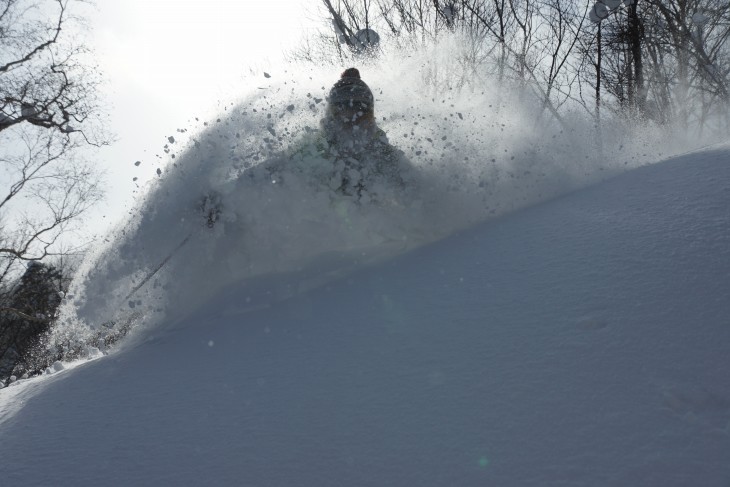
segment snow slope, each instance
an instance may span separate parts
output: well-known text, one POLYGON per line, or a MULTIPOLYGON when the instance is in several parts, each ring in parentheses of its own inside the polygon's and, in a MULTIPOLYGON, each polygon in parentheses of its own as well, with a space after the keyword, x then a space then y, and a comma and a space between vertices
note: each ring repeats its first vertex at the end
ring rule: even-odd
POLYGON ((730 482, 730 299, 730 147, 719 147, 633 170, 603 183, 488 222, 264 308, 253 309, 249 302, 287 285, 289 275, 231 285, 191 315, 155 329, 151 335, 117 353, 51 376, 32 392, 29 381, 0 391, 0 453, 3 485, 50 485, 443 486, 447 485, 552 486, 727 486, 730 482))

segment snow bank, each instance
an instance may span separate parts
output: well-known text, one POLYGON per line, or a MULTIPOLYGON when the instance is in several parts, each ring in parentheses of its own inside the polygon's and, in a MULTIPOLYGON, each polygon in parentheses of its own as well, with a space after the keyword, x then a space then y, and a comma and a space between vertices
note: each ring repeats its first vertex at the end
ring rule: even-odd
POLYGON ((3 485, 146 486, 170 485, 333 486, 670 486, 726 486, 730 475, 730 419, 729 344, 730 288, 730 147, 667 161, 473 228, 259 311, 240 312, 241 298, 251 291, 245 282, 235 284, 167 331, 155 327, 144 342, 97 361, 0 390, 0 453, 3 485))

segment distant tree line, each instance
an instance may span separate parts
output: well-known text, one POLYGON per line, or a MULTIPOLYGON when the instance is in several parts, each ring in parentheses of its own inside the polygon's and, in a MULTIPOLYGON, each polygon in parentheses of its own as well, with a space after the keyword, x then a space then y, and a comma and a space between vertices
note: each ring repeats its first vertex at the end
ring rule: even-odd
POLYGON ((331 20, 331 26, 310 37, 293 56, 299 59, 340 64, 352 59, 357 47, 355 34, 362 29, 375 29, 385 41, 406 49, 435 42, 447 34, 459 35, 461 46, 457 61, 446 71, 432 65, 429 82, 452 88, 474 84, 486 75, 535 98, 542 108, 538 116, 548 115, 561 122, 566 110, 579 105, 599 122, 602 111, 634 120, 650 120, 660 124, 674 124, 701 133, 727 134, 730 126, 728 89, 730 68, 730 47, 726 42, 730 33, 730 2, 723 0, 604 0, 573 1, 569 0, 322 0, 320 15, 331 20))

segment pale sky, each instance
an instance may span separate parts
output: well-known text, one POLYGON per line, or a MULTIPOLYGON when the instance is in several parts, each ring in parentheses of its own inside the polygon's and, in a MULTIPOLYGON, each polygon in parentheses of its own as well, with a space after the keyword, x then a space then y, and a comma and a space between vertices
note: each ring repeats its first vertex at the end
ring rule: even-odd
POLYGON ((132 180, 135 175, 140 183, 152 177, 158 164, 156 158, 169 135, 174 135, 177 128, 185 128, 187 121, 195 117, 213 116, 222 101, 250 92, 251 72, 275 71, 281 64, 282 53, 301 39, 316 7, 314 3, 297 0, 98 0, 96 12, 91 20, 94 46, 100 66, 108 81, 105 94, 109 102, 113 130, 118 141, 100 154, 104 167, 108 168, 110 185, 106 204, 95 213, 94 220, 105 214, 104 222, 117 218, 129 205, 136 186, 132 180), (133 164, 141 160, 139 167, 133 164))

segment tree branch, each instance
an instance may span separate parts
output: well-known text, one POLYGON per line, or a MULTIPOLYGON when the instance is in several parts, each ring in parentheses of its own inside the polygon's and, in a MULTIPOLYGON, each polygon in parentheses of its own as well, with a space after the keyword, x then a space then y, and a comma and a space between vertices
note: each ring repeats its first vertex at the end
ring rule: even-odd
MULTIPOLYGON (((35 56, 57 42, 61 32, 65 13, 67 0, 56 0, 56 3, 60 6, 60 10, 57 23, 55 27, 54 34, 52 38, 38 45, 25 55, 18 59, 7 63, 4 65, 0 66, 0 73, 6 72, 11 68, 28 62, 35 56)), ((10 2, 7 7, 9 10, 10 6, 10 2)))

